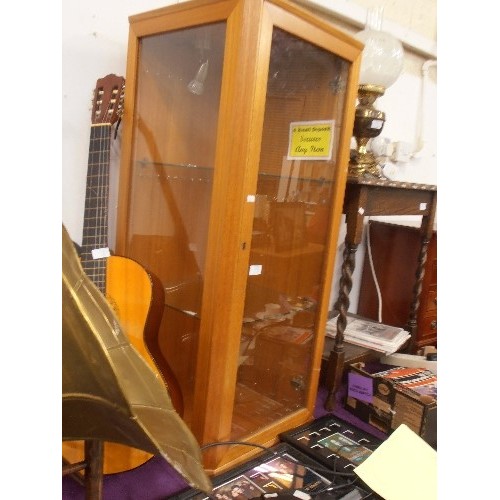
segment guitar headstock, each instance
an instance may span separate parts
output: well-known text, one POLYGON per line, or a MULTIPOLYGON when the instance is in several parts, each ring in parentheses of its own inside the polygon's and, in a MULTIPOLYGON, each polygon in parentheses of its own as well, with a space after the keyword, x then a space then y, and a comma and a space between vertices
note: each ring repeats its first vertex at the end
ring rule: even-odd
POLYGON ((97 80, 93 101, 92 112, 92 124, 114 124, 120 118, 123 111, 123 103, 125 82, 125 78, 112 74, 107 75, 107 76, 97 80))

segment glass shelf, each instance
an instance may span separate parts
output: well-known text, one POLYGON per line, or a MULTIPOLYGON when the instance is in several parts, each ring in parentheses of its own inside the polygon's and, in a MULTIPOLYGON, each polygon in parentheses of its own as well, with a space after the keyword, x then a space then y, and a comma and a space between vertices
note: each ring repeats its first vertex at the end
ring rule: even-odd
POLYGON ((157 167, 171 167, 185 169, 196 169, 209 170, 213 170, 213 167, 206 166, 193 164, 189 163, 179 163, 179 164, 163 162, 155 161, 144 159, 138 160, 135 162, 142 167, 152 166, 157 167))
MULTIPOLYGON (((272 172, 276 170, 276 168, 264 167, 258 173, 259 178, 268 178, 274 180, 289 179, 287 180, 295 179, 301 182, 305 182, 317 184, 323 184, 332 183, 333 179, 328 179, 324 177, 300 176, 286 176, 272 172)), ((214 168, 213 166, 200 165, 187 163, 177 163, 179 164, 154 161, 145 159, 135 161, 141 168, 154 167, 163 167, 184 170, 196 171, 196 170, 213 172, 214 168)), ((333 162, 321 162, 324 164, 328 165, 333 172, 335 168, 333 162)), ((160 174, 160 171, 155 173, 160 174)))

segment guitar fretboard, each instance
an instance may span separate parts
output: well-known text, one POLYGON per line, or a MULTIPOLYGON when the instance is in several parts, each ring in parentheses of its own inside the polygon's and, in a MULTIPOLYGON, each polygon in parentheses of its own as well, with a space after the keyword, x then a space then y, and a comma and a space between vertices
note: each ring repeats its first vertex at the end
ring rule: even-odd
POLYGON ((88 164, 82 245, 81 261, 84 270, 98 288, 104 293, 106 288, 106 258, 93 255, 93 251, 98 254, 108 248, 108 205, 110 150, 111 124, 102 125, 92 125, 91 130, 88 164))

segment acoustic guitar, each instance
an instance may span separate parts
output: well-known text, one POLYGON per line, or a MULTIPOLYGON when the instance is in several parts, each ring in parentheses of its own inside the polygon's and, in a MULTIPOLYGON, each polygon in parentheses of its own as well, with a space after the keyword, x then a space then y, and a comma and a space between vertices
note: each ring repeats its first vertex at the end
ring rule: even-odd
MULTIPOLYGON (((132 259, 111 255, 108 246, 108 213, 110 148, 113 125, 118 122, 122 112, 125 81, 123 77, 111 74, 98 80, 94 91, 85 202, 83 235, 80 256, 83 269, 100 291, 104 294, 111 305, 131 343, 151 367, 156 375, 167 386, 174 408, 182 417, 183 403, 180 387, 170 367, 161 353, 157 339, 164 306, 164 291, 161 282, 132 259)), ((108 474, 132 469, 152 458, 147 452, 119 444, 106 442, 104 449, 104 473, 108 474)), ((73 463, 84 459, 83 442, 63 442, 63 457, 73 463)))

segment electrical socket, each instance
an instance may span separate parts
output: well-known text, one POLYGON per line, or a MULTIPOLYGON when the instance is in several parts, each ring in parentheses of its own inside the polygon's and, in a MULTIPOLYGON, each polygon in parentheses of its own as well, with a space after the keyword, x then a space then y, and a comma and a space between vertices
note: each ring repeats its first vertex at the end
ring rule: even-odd
POLYGON ((399 141, 394 144, 394 148, 392 156, 392 160, 396 162, 407 163, 410 159, 412 155, 412 145, 407 142, 399 141))

